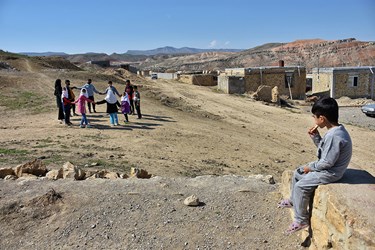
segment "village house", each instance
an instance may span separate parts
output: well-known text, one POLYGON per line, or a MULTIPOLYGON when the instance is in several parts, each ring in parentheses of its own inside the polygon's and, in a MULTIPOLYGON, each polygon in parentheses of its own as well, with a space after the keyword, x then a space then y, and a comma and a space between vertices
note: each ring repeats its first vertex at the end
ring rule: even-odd
POLYGON ((259 87, 264 85, 273 88, 277 86, 280 95, 284 95, 289 97, 292 99, 305 99, 306 83, 306 71, 305 67, 297 66, 292 66, 284 67, 283 63, 277 67, 264 67, 242 68, 225 69, 225 72, 218 76, 218 88, 226 93, 232 94, 236 93, 241 94, 249 92, 256 92, 259 87))
POLYGON ((313 68, 312 71, 313 78, 312 91, 313 94, 326 92, 330 94, 328 95, 333 98, 339 98, 345 96, 352 98, 369 98, 374 99, 374 93, 375 66, 364 66, 362 67, 348 67, 326 68, 313 68))
POLYGON ((90 64, 97 65, 103 67, 110 67, 110 61, 108 60, 103 60, 99 61, 89 61, 90 64))

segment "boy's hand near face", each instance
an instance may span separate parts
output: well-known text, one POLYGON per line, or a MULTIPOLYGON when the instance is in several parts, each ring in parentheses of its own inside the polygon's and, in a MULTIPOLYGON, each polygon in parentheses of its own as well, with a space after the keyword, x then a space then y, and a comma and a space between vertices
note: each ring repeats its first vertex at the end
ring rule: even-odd
POLYGON ((317 125, 315 125, 315 126, 311 128, 308 130, 308 134, 312 137, 316 135, 319 135, 319 131, 317 130, 319 126, 317 125))

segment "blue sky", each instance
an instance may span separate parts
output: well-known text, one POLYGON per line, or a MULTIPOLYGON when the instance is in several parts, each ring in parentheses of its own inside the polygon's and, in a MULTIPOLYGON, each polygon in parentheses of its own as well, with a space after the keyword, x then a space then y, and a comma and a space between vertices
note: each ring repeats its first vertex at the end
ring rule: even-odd
POLYGON ((0 0, 0 49, 12 52, 44 52, 48 51, 72 53, 101 52, 108 53, 124 53, 128 50, 145 50, 168 46, 176 47, 248 49, 265 43, 278 42, 290 42, 301 39, 310 39, 319 38, 327 40, 334 40, 353 37, 362 41, 375 41, 375 0, 317 0, 313 1, 293 0, 261 0, 257 1, 245 0, 216 1, 206 0, 102 0, 0 0))

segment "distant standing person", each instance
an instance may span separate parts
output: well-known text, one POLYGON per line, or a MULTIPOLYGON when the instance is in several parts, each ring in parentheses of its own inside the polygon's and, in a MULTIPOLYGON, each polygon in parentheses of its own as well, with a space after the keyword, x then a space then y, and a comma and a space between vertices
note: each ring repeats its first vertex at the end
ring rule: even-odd
POLYGON ((133 92, 133 86, 130 81, 131 80, 126 80, 125 92, 127 92, 129 96, 130 102, 130 114, 134 114, 134 109, 133 94, 134 90, 133 92))
POLYGON ((58 109, 58 120, 62 123, 65 117, 64 118, 64 113, 62 99, 61 100, 62 94, 62 92, 61 79, 56 79, 55 84, 55 89, 54 94, 56 98, 56 102, 58 109))
MULTIPOLYGON (((96 90, 95 86, 92 84, 92 80, 90 79, 88 79, 87 83, 81 87, 72 87, 75 88, 80 89, 85 88, 87 90, 88 98, 94 102, 95 102, 94 97, 94 93, 100 94, 100 92, 96 90)), ((91 104, 89 101, 88 105, 89 113, 91 113, 91 104)), ((92 103, 93 110, 94 114, 95 112, 96 114, 95 103, 92 103)))
POLYGON ((104 90, 106 91, 100 94, 107 94, 108 90, 112 90, 115 95, 116 93, 118 97, 122 97, 121 96, 117 90, 113 85, 112 81, 108 81, 108 86, 106 90, 104 90))
POLYGON ((137 112, 138 119, 141 119, 142 118, 140 106, 140 94, 138 90, 138 88, 135 84, 133 87, 134 92, 133 96, 133 100, 134 102, 135 108, 137 112))
POLYGON ((75 94, 73 92, 71 87, 70 86, 70 80, 65 80, 65 83, 68 95, 68 98, 71 102, 71 109, 73 112, 72 116, 77 115, 75 112, 75 104, 72 103, 75 101, 75 94))

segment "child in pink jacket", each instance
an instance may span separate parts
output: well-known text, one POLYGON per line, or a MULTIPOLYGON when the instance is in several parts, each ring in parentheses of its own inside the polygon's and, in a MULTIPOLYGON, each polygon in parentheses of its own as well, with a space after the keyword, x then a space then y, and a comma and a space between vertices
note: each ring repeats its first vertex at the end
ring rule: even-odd
POLYGON ((86 101, 91 103, 95 104, 95 102, 88 98, 87 90, 84 88, 82 88, 81 91, 79 98, 75 101, 71 103, 77 104, 78 102, 78 112, 81 113, 82 117, 80 125, 80 128, 84 128, 85 126, 88 128, 92 127, 88 124, 88 121, 86 115, 86 101))

